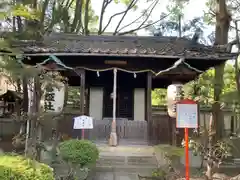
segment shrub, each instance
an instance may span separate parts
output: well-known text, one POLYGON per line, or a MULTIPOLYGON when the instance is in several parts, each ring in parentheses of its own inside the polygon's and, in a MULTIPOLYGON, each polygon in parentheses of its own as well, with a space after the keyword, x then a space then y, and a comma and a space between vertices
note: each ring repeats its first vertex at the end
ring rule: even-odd
POLYGON ((99 156, 99 152, 96 146, 96 145, 89 141, 85 140, 70 139, 72 140, 62 141, 64 142, 60 143, 59 148, 60 154, 64 161, 65 161, 74 165, 77 165, 81 167, 79 168, 88 167, 93 164, 95 164, 99 156))
POLYGON ((164 153, 164 158, 168 161, 166 162, 170 165, 173 165, 171 164, 175 162, 173 161, 177 161, 181 158, 180 157, 184 156, 184 149, 182 148, 177 147, 169 145, 159 145, 155 147, 156 152, 157 152, 161 151, 160 152, 164 153))
POLYGON ((21 156, 13 155, 0 155, 0 179, 3 180, 34 180, 32 179, 39 180, 54 180, 54 176, 53 171, 50 167, 46 165, 26 158, 21 156))
POLYGON ((159 180, 160 178, 165 179, 165 178, 167 174, 164 170, 160 169, 156 169, 156 170, 152 172, 152 177, 159 177, 159 180))

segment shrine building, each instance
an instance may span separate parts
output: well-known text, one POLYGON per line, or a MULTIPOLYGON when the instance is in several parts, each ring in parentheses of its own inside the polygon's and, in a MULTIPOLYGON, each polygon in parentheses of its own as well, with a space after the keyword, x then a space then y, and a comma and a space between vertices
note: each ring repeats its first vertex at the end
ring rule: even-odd
MULTIPOLYGON (((232 59, 234 55, 229 52, 224 48, 203 45, 190 39, 173 37, 152 37, 118 36, 83 36, 71 34, 58 33, 49 35, 40 41, 21 41, 14 43, 14 47, 18 47, 24 52, 24 56, 32 60, 23 62, 34 64, 41 63, 49 57, 59 65, 69 67, 72 69, 61 71, 62 75, 67 77, 69 86, 81 86, 80 91, 80 101, 79 114, 84 114, 93 117, 94 121, 94 129, 89 134, 89 138, 106 140, 109 135, 111 122, 113 115, 113 102, 112 98, 114 78, 114 69, 116 69, 116 110, 117 132, 119 139, 137 141, 150 141, 154 139, 151 128, 153 128, 152 115, 152 104, 151 93, 154 88, 166 88, 172 84, 183 84, 195 79, 200 74, 208 69, 219 65, 227 60, 232 59)), ((71 125, 66 125, 67 123, 72 124, 71 120, 65 119, 61 130, 70 133, 71 125)), ((160 130, 165 133, 164 126, 160 130)), ((174 123, 170 118, 169 123, 174 123)))

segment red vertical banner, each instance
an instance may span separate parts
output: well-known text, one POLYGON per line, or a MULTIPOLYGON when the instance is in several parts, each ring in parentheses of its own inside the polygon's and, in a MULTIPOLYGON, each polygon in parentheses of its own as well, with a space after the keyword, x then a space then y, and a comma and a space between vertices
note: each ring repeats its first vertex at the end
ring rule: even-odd
POLYGON ((184 132, 185 150, 185 176, 186 180, 189 180, 190 176, 190 172, 189 155, 189 128, 198 128, 198 121, 199 123, 198 117, 199 119, 198 110, 198 106, 197 102, 187 99, 186 99, 179 101, 177 104, 177 111, 176 124, 176 128, 184 128, 184 132))

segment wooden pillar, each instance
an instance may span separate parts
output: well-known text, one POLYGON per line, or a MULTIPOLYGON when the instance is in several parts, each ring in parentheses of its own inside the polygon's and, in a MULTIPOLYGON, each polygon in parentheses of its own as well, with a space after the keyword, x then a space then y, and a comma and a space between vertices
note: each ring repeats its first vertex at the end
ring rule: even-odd
POLYGON ((171 128, 172 136, 170 144, 174 146, 177 146, 177 135, 178 131, 176 127, 176 118, 170 117, 170 122, 172 126, 172 128, 171 126, 172 130, 171 128))
POLYGON ((83 115, 85 114, 85 71, 86 70, 82 69, 79 71, 80 75, 80 114, 83 115))
POLYGON ((153 140, 152 134, 153 136, 152 129, 152 123, 153 125, 152 118, 152 99, 151 95, 152 91, 152 72, 148 72, 147 75, 147 86, 146 101, 147 101, 146 104, 146 112, 147 116, 146 114, 147 119, 146 119, 148 123, 148 144, 152 144, 152 138, 153 140))
POLYGON ((109 145, 112 146, 117 146, 118 141, 117 137, 116 128, 116 108, 117 92, 117 70, 115 67, 113 71, 113 77, 114 75, 113 80, 114 80, 113 85, 113 118, 111 128, 111 132, 109 141, 109 145))
MULTIPOLYGON (((85 115, 85 69, 80 69, 78 72, 80 76, 80 115, 85 115)), ((82 129, 81 132, 81 139, 87 138, 86 137, 86 130, 82 129)))
POLYGON ((85 114, 89 116, 89 112, 90 100, 90 87, 87 87, 86 96, 86 103, 85 110, 85 114))

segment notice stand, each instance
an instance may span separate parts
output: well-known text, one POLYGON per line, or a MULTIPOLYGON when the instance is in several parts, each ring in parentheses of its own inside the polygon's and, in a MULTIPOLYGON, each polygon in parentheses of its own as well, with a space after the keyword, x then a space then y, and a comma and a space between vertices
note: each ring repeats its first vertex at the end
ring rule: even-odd
POLYGON ((81 133, 82 131, 81 135, 82 135, 81 139, 84 139, 84 129, 93 129, 93 121, 92 117, 87 116, 83 115, 84 116, 79 116, 74 118, 74 122, 73 129, 81 129, 81 133))
POLYGON ((189 128, 198 128, 198 105, 195 101, 187 99, 183 100, 182 100, 177 103, 177 110, 176 127, 179 128, 184 128, 184 132, 185 148, 185 163, 186 173, 185 171, 186 180, 189 180, 190 177, 189 172, 189 132, 189 128))

